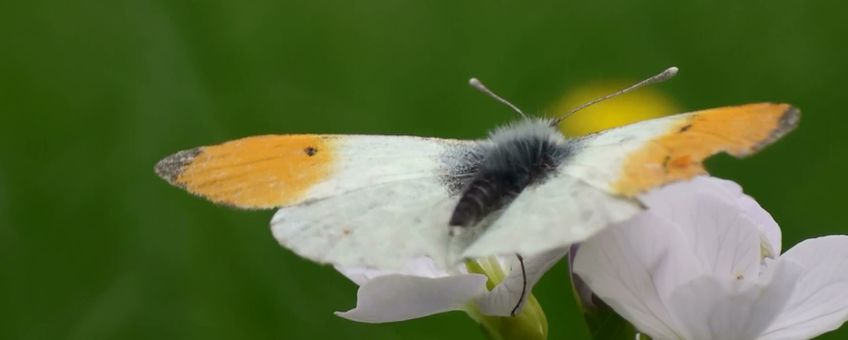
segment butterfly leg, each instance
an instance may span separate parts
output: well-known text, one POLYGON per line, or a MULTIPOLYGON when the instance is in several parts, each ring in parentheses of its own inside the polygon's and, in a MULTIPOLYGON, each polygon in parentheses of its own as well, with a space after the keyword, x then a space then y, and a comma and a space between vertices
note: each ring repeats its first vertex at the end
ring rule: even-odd
POLYGON ((524 299, 526 295, 527 285, 527 278, 525 266, 523 257, 520 254, 516 253, 516 256, 520 264, 521 269, 522 273, 522 288, 521 293, 518 300, 516 304, 510 313, 510 315, 514 317, 521 306, 524 299))

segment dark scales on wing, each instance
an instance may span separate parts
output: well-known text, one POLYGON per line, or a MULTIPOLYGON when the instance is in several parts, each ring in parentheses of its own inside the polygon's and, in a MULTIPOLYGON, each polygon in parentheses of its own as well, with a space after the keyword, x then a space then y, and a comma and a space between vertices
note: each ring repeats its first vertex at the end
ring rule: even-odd
POLYGON ((476 225, 489 215, 505 207, 527 187, 541 183, 552 174, 562 161, 568 156, 570 148, 561 134, 551 124, 550 120, 527 119, 494 131, 487 140, 481 141, 473 157, 467 158, 471 164, 459 164, 465 173, 460 198, 449 222, 450 226, 470 227, 476 225))
POLYGON ((177 181, 184 168, 188 165, 202 152, 202 148, 195 148, 178 152, 158 162, 155 167, 154 171, 158 175, 172 184, 182 187, 184 185, 177 181))

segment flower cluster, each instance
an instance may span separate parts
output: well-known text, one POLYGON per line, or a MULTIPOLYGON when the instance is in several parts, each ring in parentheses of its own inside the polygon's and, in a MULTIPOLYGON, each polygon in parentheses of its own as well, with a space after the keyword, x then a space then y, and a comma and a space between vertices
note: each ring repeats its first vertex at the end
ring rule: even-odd
MULTIPOLYGON (((781 255, 781 231, 771 216, 733 182, 710 177, 699 177, 654 190, 640 197, 647 209, 632 219, 612 226, 578 246, 571 247, 571 261, 576 291, 586 307, 593 307, 590 298, 598 297, 642 333, 658 340, 673 339, 702 340, 735 339, 807 339, 835 329, 848 320, 848 236, 827 236, 804 241, 781 255)), ((400 321, 452 310, 463 310, 482 325, 492 339, 545 339, 547 334, 547 319, 530 291, 539 278, 568 252, 567 247, 528 258, 514 256, 470 261, 452 271, 441 270, 427 258, 419 259, 398 270, 388 271, 360 268, 336 268, 360 286, 355 308, 337 315, 351 320, 371 323, 400 321)))
POLYGON ((627 222, 607 229, 581 245, 573 262, 573 270, 591 290, 618 313, 654 339, 808 339, 837 328, 848 319, 848 236, 829 236, 806 240, 781 255, 781 231, 771 216, 733 182, 701 176, 691 181, 672 184, 641 197, 649 209, 627 222))

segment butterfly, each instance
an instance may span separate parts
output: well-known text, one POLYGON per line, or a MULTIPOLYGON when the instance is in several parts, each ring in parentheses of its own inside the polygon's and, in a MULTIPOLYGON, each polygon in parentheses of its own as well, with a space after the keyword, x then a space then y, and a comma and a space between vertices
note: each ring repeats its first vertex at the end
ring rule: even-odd
MULTIPOLYGON (((465 259, 497 255, 520 254, 530 256, 585 240, 610 224, 626 220, 644 209, 636 195, 657 187, 705 173, 702 160, 722 151, 736 157, 749 156, 796 128, 801 112, 789 104, 760 103, 709 109, 653 119, 576 138, 565 138, 556 127, 566 115, 553 119, 527 117, 522 111, 472 78, 471 85, 521 113, 522 119, 492 131, 488 137, 475 141, 412 136, 301 134, 255 136, 181 151, 159 161, 154 171, 169 183, 219 204, 246 209, 277 209, 271 221, 272 234, 283 246, 312 261, 342 266, 396 268, 416 258, 427 257, 448 268, 465 259)), ((621 91, 580 106, 571 113, 599 101, 673 76, 678 69, 672 68, 621 91)))

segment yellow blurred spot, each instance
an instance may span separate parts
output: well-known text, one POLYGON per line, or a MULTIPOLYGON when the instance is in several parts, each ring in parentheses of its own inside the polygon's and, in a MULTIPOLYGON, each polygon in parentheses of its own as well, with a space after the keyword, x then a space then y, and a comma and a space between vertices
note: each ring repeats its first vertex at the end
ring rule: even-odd
MULTIPOLYGON (((680 112, 679 106, 668 96, 653 88, 643 88, 630 93, 595 104, 580 111, 568 118, 560 125, 560 129, 568 136, 576 136, 583 135, 652 118, 663 116, 680 112)), ((622 89, 632 84, 633 82, 606 81, 587 85, 570 91, 554 104, 549 111, 553 115, 562 114, 582 104, 622 89)))

